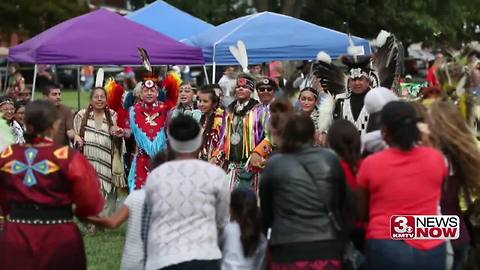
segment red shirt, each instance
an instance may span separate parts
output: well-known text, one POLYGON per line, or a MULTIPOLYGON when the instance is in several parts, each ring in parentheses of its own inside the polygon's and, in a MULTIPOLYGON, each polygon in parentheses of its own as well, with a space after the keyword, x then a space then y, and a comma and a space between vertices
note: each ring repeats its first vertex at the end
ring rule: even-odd
POLYGON ((440 84, 437 78, 436 73, 436 67, 437 66, 433 65, 428 69, 427 74, 427 82, 428 82, 430 86, 439 86, 440 84))
MULTIPOLYGON (((369 223, 367 229, 366 239, 390 239, 390 216, 395 215, 436 215, 440 213, 439 205, 443 182, 448 174, 447 165, 443 155, 435 149, 428 147, 416 147, 409 151, 402 151, 397 148, 390 148, 367 157, 361 164, 357 177, 358 187, 367 189, 369 193, 369 223)), ((428 250, 441 244, 444 240, 407 240, 406 243, 418 249, 428 250)))
POLYGON ((355 190, 357 186, 356 180, 355 176, 350 167, 346 161, 342 159, 341 161, 341 165, 344 171, 347 181, 350 186, 351 190, 355 190))

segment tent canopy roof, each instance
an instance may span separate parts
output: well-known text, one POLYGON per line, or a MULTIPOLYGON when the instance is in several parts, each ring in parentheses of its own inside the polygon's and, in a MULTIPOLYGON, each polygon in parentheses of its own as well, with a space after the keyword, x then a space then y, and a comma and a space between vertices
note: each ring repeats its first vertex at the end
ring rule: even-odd
POLYGON ((126 18, 143 25, 172 38, 176 40, 181 40, 193 35, 195 35, 213 28, 214 26, 176 8, 161 0, 157 0, 157 1, 127 15, 126 18))
POLYGON ((142 64, 138 52, 139 47, 145 48, 149 54, 152 64, 204 64, 201 49, 184 44, 146 27, 131 21, 113 12, 104 9, 100 9, 95 11, 76 17, 61 23, 45 31, 25 42, 10 49, 8 60, 13 62, 43 64, 81 64, 104 65, 142 64))
MULTIPOLYGON (((246 46, 250 63, 258 63, 276 60, 314 60, 319 51, 326 51, 333 59, 347 53, 349 43, 347 34, 326 28, 295 18, 271 12, 262 12, 232 20, 200 34, 189 38, 185 42, 202 48, 206 63, 229 64, 237 63, 227 47, 236 44, 238 40, 242 40, 246 46)), ((362 47, 365 54, 370 54, 371 50, 368 40, 357 37, 353 37, 354 46, 362 47)))

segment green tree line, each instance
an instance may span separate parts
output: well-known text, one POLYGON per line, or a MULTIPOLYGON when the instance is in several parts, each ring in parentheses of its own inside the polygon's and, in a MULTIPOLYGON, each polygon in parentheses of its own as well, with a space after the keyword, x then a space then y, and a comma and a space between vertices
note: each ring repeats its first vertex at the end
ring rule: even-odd
MULTIPOLYGON (((200 0, 167 0, 167 2, 199 18, 215 25, 258 11, 271 11, 296 17, 326 27, 345 32, 347 23, 352 34, 367 38, 373 38, 382 29, 395 33, 404 43, 408 44, 421 41, 438 46, 458 46, 465 42, 480 39, 480 0, 200 0)), ((0 33, 19 32, 27 36, 32 36, 72 17, 88 12, 87 1, 83 0, 8 0, 0 2, 0 33)), ((137 8, 154 1, 150 0, 129 0, 131 5, 137 8)))

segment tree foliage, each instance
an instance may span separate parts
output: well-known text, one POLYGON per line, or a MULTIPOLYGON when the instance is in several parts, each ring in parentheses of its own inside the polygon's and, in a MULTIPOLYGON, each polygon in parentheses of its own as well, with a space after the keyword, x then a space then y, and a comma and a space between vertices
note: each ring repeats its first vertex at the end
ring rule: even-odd
MULTIPOLYGON (((347 30, 344 22, 347 22, 352 34, 367 38, 373 38, 382 29, 395 33, 404 43, 423 42, 443 46, 459 45, 464 42, 480 39, 480 0, 326 0, 182 0, 165 0, 176 7, 215 25, 258 11, 271 11, 300 18, 322 26, 345 32, 347 30)), ((0 33, 20 32, 30 36, 37 34, 60 22, 83 13, 87 12, 84 0, 7 0, 0 0, 0 33)), ((127 0, 134 7, 138 8, 155 0, 127 0)))
MULTIPOLYGON (((252 7, 259 11, 271 11, 300 18, 322 26, 345 32, 346 28, 344 22, 348 24, 351 32, 355 35, 368 38, 374 38, 379 31, 383 29, 395 33, 404 43, 408 44, 421 41, 427 44, 444 45, 456 45, 479 38, 480 26, 480 0, 339 0, 252 0, 252 7)), ((193 0, 166 0, 170 3, 204 20, 217 24, 244 15, 251 11, 245 1, 233 0, 218 1, 214 0, 197 1, 193 0)))
POLYGON ((43 0, 39 1, 35 0, 2 0, 0 3, 0 33, 8 34, 14 32, 18 32, 25 35, 30 36, 37 34, 63 21, 86 12, 87 10, 85 6, 76 1, 70 0, 43 0))

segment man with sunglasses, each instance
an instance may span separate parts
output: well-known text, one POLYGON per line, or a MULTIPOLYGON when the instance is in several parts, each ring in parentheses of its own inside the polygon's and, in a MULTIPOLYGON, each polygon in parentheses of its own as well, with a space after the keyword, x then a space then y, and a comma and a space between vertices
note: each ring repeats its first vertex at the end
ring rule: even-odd
POLYGON ((272 79, 267 77, 262 77, 257 80, 257 91, 260 101, 263 106, 264 107, 268 107, 273 101, 275 97, 276 93, 278 89, 276 82, 272 79))

